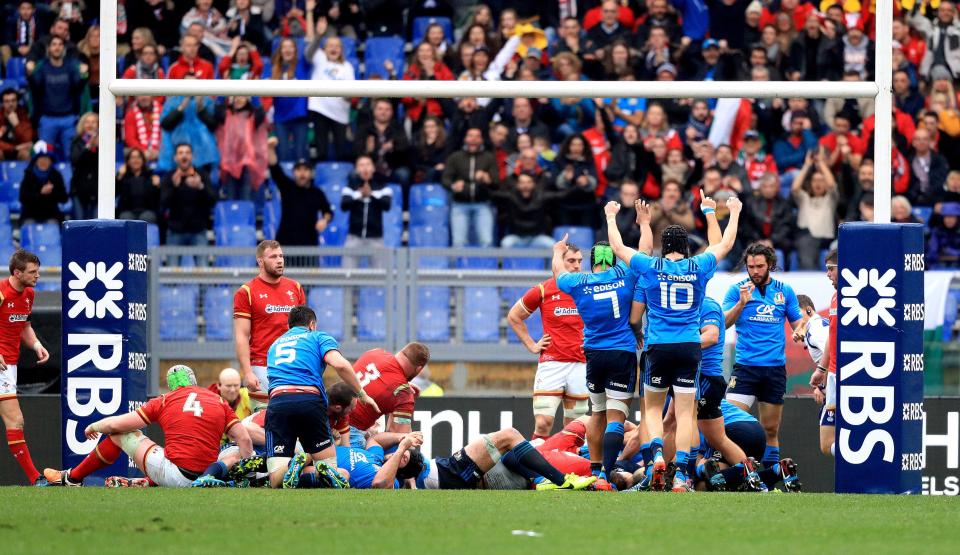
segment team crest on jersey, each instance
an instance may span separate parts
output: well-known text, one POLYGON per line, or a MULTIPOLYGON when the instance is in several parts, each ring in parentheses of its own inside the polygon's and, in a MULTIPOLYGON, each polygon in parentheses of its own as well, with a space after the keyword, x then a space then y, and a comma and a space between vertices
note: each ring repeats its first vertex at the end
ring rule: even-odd
POLYGON ((774 295, 774 303, 778 305, 782 305, 785 304, 785 297, 783 293, 779 292, 774 295))
POLYGON ((295 295, 293 291, 291 290, 287 290, 286 292, 289 297, 291 302, 294 302, 295 300, 295 295))

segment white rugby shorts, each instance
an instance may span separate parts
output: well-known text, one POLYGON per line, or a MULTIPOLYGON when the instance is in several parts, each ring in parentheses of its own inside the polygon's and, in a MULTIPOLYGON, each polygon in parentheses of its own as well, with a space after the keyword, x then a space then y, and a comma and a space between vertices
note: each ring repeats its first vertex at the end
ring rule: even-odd
POLYGON ((534 395, 562 392, 566 398, 587 399, 589 394, 586 384, 586 363, 580 362, 545 361, 538 364, 534 384, 534 395))

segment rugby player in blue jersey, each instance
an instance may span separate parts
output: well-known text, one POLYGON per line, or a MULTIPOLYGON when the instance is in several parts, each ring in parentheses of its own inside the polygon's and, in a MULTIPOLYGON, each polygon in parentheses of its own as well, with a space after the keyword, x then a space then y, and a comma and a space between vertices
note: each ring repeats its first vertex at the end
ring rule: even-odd
POLYGON ((737 340, 734 370, 725 398, 748 411, 755 401, 759 401, 759 418, 766 434, 767 447, 762 459, 763 464, 768 466, 779 463, 779 429, 782 417, 783 399, 786 389, 786 344, 785 321, 789 322, 793 330, 793 341, 803 341, 806 328, 806 317, 800 309, 796 294, 790 285, 771 277, 770 272, 776 263, 776 254, 773 248, 757 241, 747 247, 743 258, 750 277, 730 286, 722 302, 727 328, 736 323, 737 340))
MULTIPOLYGON (((597 242, 590 251, 591 273, 570 273, 564 271, 564 254, 567 250, 566 236, 554 246, 552 267, 558 288, 572 297, 584 324, 584 346, 587 386, 592 406, 592 414, 587 427, 587 441, 591 458, 591 466, 595 473, 612 471, 624 441, 624 425, 636 384, 637 360, 637 339, 629 320, 637 274, 626 265, 617 262, 613 251, 607 242, 597 242)), ((648 253, 653 251, 650 207, 642 201, 637 201, 637 223, 642 230, 638 249, 648 253)))
POLYGON ((326 333, 317 330, 316 313, 304 304, 292 308, 288 317, 289 330, 275 341, 268 350, 267 367, 270 400, 265 423, 267 466, 272 487, 345 487, 345 480, 336 470, 336 453, 327 413, 328 401, 323 382, 323 372, 328 364, 335 369, 341 380, 357 393, 361 402, 368 404, 375 411, 379 410, 374 400, 364 392, 350 363, 339 351, 338 343, 326 333), (314 467, 305 469, 308 457, 303 453, 295 453, 297 439, 314 462, 314 467))
MULTIPOLYGON (((337 457, 337 467, 348 470, 350 487, 357 489, 400 489, 403 480, 416 477, 416 475, 405 475, 401 470, 405 468, 410 458, 416 455, 411 451, 423 445, 423 436, 419 431, 405 434, 387 432, 376 435, 368 441, 365 449, 339 445, 336 449, 337 457), (395 453, 389 456, 385 454, 385 450, 395 446, 397 448, 395 453)), ((415 469, 411 466, 409 470, 415 469)))
MULTIPOLYGON (((616 220, 620 204, 612 200, 604 207, 610 244, 617 257, 628 264, 642 282, 646 296, 648 324, 645 336, 647 366, 644 387, 644 421, 650 434, 653 457, 652 489, 663 489, 665 485, 666 463, 663 456, 663 425, 662 416, 667 392, 672 389, 676 405, 677 426, 675 463, 677 468, 672 487, 677 492, 690 491, 685 474, 694 438, 697 383, 696 379, 701 357, 700 338, 700 310, 707 283, 714 273, 718 262, 728 254, 735 243, 742 203, 736 197, 727 200, 730 219, 719 243, 708 247, 704 253, 691 257, 686 229, 672 224, 661 233, 662 257, 653 257, 624 245, 616 220)), ((715 219, 715 202, 701 192, 702 209, 707 219, 715 219)))

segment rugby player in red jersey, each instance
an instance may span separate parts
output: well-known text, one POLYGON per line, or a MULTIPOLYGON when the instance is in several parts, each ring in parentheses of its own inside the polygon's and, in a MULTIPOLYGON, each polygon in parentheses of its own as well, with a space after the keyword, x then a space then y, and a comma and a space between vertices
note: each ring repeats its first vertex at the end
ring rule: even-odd
POLYGON ((364 433, 371 428, 382 415, 389 415, 384 431, 400 433, 409 433, 412 429, 412 420, 416 394, 409 381, 418 375, 429 362, 430 352, 427 346, 418 342, 411 342, 394 355, 382 349, 374 349, 366 352, 354 363, 353 367, 358 380, 366 393, 377 402, 379 410, 375 410, 368 405, 359 405, 350 413, 349 420, 351 439, 349 445, 362 449, 367 445, 364 433))
POLYGON ((284 258, 281 246, 277 241, 265 240, 257 245, 256 256, 259 272, 257 276, 239 288, 234 295, 234 326, 236 355, 252 399, 260 403, 267 403, 268 382, 266 369, 268 349, 276 339, 288 330, 287 317, 292 307, 307 303, 301 284, 284 276, 284 258))
POLYGON ((26 475, 29 482, 37 486, 46 486, 47 482, 40 474, 34 465, 24 437, 24 421, 17 397, 17 367, 21 343, 33 349, 40 365, 49 360, 49 354, 38 339, 29 321, 34 299, 34 288, 39 278, 39 259, 35 254, 19 249, 12 256, 9 263, 10 277, 0 282, 0 413, 6 432, 6 437, 9 450, 26 475))
POLYGON ((814 388, 814 395, 817 402, 823 404, 820 421, 820 444, 821 452, 835 457, 836 411, 836 351, 838 326, 837 317, 838 258, 838 253, 836 249, 829 252, 825 260, 828 276, 835 290, 832 297, 829 312, 829 330, 827 344, 817 368, 813 373, 809 384, 814 388))
MULTIPOLYGON (((558 289, 554 277, 531 288, 509 311, 507 320, 519 339, 532 353, 540 355, 534 384, 533 401, 535 427, 532 439, 545 438, 550 435, 557 410, 562 400, 565 425, 586 414, 588 406, 588 392, 586 384, 586 361, 583 349, 583 322, 572 298, 558 289), (538 342, 533 340, 524 321, 538 308, 541 312, 544 334, 538 342)), ((564 272, 580 273, 582 257, 579 247, 569 244, 563 256, 564 272)))
POLYGON ((122 452, 126 453, 147 478, 131 480, 121 477, 110 478, 105 485, 115 487, 138 486, 144 487, 150 483, 167 487, 190 487, 196 479, 208 472, 210 466, 217 462, 221 437, 224 433, 239 446, 238 457, 250 457, 253 453, 250 437, 228 404, 212 391, 197 386, 193 370, 183 365, 175 365, 167 371, 167 381, 170 392, 152 399, 137 410, 124 415, 104 418, 87 426, 84 435, 93 440, 102 434, 107 435, 77 467, 64 470, 44 469, 44 475, 51 485, 80 486, 86 476, 115 462, 122 452), (161 447, 144 435, 140 429, 154 422, 159 424, 164 434, 166 447, 161 447))

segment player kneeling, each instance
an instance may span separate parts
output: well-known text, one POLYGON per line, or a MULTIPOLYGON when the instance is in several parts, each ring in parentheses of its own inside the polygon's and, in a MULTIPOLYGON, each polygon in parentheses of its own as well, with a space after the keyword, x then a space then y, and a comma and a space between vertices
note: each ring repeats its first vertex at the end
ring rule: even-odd
POLYGON ((439 457, 426 461, 418 450, 408 450, 411 456, 402 467, 405 474, 413 475, 415 470, 417 489, 479 489, 484 476, 501 460, 508 469, 530 480, 544 478, 549 481, 538 485, 537 490, 559 489, 582 490, 597 480, 595 476, 583 477, 572 473, 566 475, 550 464, 515 428, 507 428, 497 432, 486 434, 473 441, 450 457, 439 457))
POLYGON ((155 398, 133 412, 124 415, 105 418, 86 427, 85 434, 89 439, 95 439, 102 434, 108 435, 77 467, 64 470, 44 469, 44 475, 51 485, 80 486, 86 476, 115 462, 123 451, 147 477, 130 479, 122 477, 108 478, 105 485, 116 487, 145 487, 151 484, 167 487, 189 487, 201 475, 210 473, 210 466, 217 461, 221 438, 224 433, 239 446, 238 457, 250 457, 253 453, 250 437, 237 418, 235 413, 217 394, 198 386, 193 370, 186 366, 176 364, 167 371, 167 381, 170 392, 155 398), (158 423, 164 433, 166 448, 159 446, 138 430, 154 422, 158 423))

